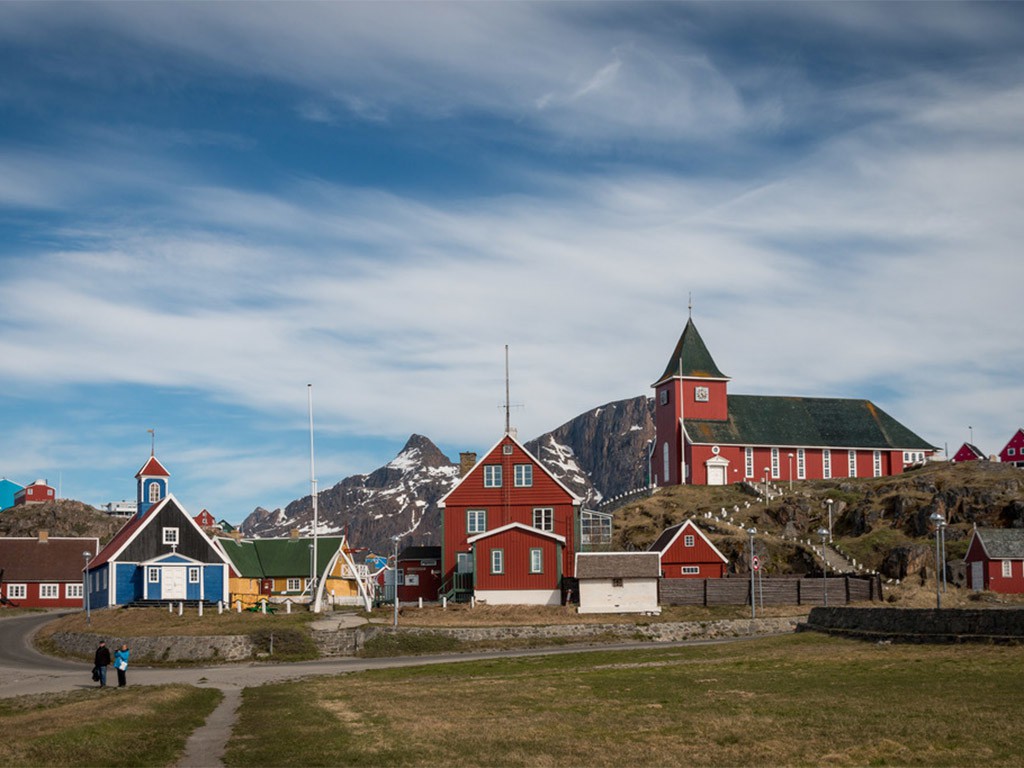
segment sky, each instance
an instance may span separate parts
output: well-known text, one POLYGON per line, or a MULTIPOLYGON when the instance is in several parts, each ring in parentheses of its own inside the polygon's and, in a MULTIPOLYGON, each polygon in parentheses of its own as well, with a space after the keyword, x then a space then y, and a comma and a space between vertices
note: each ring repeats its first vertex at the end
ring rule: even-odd
POLYGON ((667 362, 690 312, 733 393, 867 398, 933 444, 954 451, 966 440, 996 454, 1024 422, 1021 296, 1024 275, 1024 5, 1016 3, 173 3, 0 3, 0 475, 23 484, 45 478, 65 496, 97 505, 135 497, 135 475, 152 449, 171 473, 171 491, 191 511, 239 522, 258 505, 272 510, 309 493, 312 473, 321 489, 389 462, 414 432, 428 437, 450 456, 493 446, 504 430, 505 348, 508 344, 513 425, 529 440, 596 406, 646 393, 667 362), (316 467, 310 467, 310 398, 316 467))

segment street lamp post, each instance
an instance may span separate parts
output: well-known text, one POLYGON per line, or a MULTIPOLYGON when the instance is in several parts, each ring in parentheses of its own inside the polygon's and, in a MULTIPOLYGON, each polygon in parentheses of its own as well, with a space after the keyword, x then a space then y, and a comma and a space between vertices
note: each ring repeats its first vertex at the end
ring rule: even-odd
POLYGON ((820 528, 817 532, 821 538, 822 552, 822 558, 823 562, 822 567, 823 603, 826 608, 828 604, 827 595, 827 570, 826 547, 826 541, 829 532, 824 528, 820 528))
POLYGON ((945 529, 948 525, 944 520, 940 526, 941 551, 943 568, 942 566, 942 592, 946 593, 946 580, 947 580, 945 563, 947 562, 945 548, 945 529))
POLYGON ((83 585, 84 601, 87 620, 87 624, 91 624, 90 595, 88 585, 88 573, 89 563, 92 557, 92 553, 88 551, 83 551, 83 556, 85 561, 85 565, 83 577, 83 585))
POLYGON ((751 580, 750 595, 752 614, 752 618, 756 618, 755 583, 754 554, 754 537, 757 529, 752 527, 747 530, 750 538, 750 557, 749 555, 751 580))
POLYGON ((794 455, 791 451, 788 455, 788 463, 789 485, 789 489, 791 493, 793 486, 793 459, 794 455))
POLYGON ((940 540, 942 527, 944 524, 944 519, 942 515, 937 512, 931 515, 930 520, 935 524, 935 532, 936 550, 935 554, 936 566, 936 605, 937 609, 941 608, 940 579, 939 575, 940 569, 944 570, 943 564, 940 561, 940 540))
POLYGON ((765 466, 764 473, 764 484, 765 500, 766 508, 769 506, 770 498, 768 483, 770 468, 765 466))
POLYGON ((826 502, 828 510, 828 521, 829 543, 832 543, 833 539, 832 531, 833 529, 833 499, 829 498, 826 502))
POLYGON ((394 627, 397 628, 398 624, 399 603, 398 596, 398 577, 399 573, 398 564, 398 547, 400 536, 393 536, 394 546, 394 565, 393 576, 394 598, 394 609, 393 619, 394 627))

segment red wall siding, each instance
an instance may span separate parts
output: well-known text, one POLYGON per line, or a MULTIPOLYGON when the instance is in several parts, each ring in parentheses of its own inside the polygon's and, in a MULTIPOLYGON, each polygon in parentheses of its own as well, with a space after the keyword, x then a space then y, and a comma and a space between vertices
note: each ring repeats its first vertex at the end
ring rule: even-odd
POLYGON ((715 551, 702 537, 693 525, 685 525, 661 558, 662 573, 667 578, 719 578, 724 576, 726 565, 715 551), (701 570, 699 574, 682 574, 683 565, 690 566, 699 566, 701 570), (687 547, 685 543, 687 535, 693 537, 693 546, 687 547))
POLYGON ((491 530, 513 522, 518 522, 529 526, 533 526, 533 510, 537 507, 551 507, 554 511, 554 533, 564 537, 566 544, 563 560, 563 574, 572 575, 574 553, 577 549, 576 516, 572 496, 550 477, 547 472, 513 441, 507 437, 490 453, 479 461, 447 499, 443 518, 444 522, 442 576, 446 579, 455 569, 457 552, 470 552, 466 527, 466 510, 484 508, 487 512, 486 529, 491 530), (514 487, 514 465, 533 463, 533 485, 529 487, 514 487), (502 468, 502 488, 484 488, 484 465, 500 464, 502 468), (512 455, 503 454, 503 445, 512 445, 512 455))
POLYGON ((416 601, 421 597, 425 600, 437 600, 441 584, 440 575, 440 560, 427 560, 427 564, 420 560, 401 560, 398 566, 403 573, 403 580, 410 575, 417 575, 419 584, 412 586, 404 583, 398 587, 399 601, 412 602, 416 601))
POLYGON ((1001 462, 1012 463, 1024 462, 1024 431, 1018 430, 999 454, 1001 462), (1013 449, 1013 455, 1010 454, 1010 449, 1013 449))
POLYGON ((476 565, 475 588, 483 590, 526 590, 555 589, 560 586, 559 554, 560 544, 550 538, 517 529, 512 529, 476 542, 476 565), (529 574, 530 549, 542 548, 543 556, 543 574, 529 574), (500 574, 491 574, 491 552, 496 549, 503 550, 504 572, 500 574))
POLYGON ((728 420, 727 387, 727 382, 721 381, 690 379, 683 379, 683 391, 682 414, 686 419, 701 419, 723 421, 728 420), (709 396, 707 402, 700 402, 695 399, 695 391, 697 387, 706 387, 709 391, 709 396))
POLYGON ((681 395, 680 381, 674 378, 658 387, 655 394, 655 411, 656 443, 652 458, 652 476, 658 486, 680 484, 680 462, 679 449, 682 441, 679 420, 679 402, 681 395), (667 479, 664 472, 665 466, 664 457, 667 444, 669 459, 669 473, 667 479), (667 404, 661 403, 662 391, 669 391, 669 400, 667 404))
MULTIPOLYGON (((73 608, 82 609, 84 605, 84 598, 66 598, 66 582, 49 581, 43 583, 59 585, 59 599, 40 599, 40 583, 30 582, 25 584, 26 588, 26 595, 25 599, 11 598, 20 607, 61 608, 73 608)), ((11 584, 21 584, 26 582, 10 581, 5 580, 4 587, 4 594, 8 596, 8 591, 11 584)), ((75 584, 81 584, 81 581, 76 581, 75 584)))

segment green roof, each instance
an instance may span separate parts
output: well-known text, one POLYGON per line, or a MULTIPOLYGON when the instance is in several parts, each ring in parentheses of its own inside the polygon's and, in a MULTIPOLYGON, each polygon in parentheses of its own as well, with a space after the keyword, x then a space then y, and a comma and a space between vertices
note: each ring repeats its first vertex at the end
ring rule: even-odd
POLYGON ((728 395, 728 421, 684 419, 684 425, 690 440, 695 443, 764 446, 784 446, 887 449, 892 450, 934 450, 934 447, 867 400, 742 395, 728 395))
POLYGON ((658 380, 656 384, 674 377, 690 377, 728 379, 717 367, 691 318, 689 318, 663 374, 658 380))
MULTIPOLYGON (((218 537, 227 555, 241 576, 251 578, 283 578, 309 575, 311 538, 254 539, 236 541, 233 537, 218 537)), ((323 573, 332 558, 343 542, 343 537, 321 537, 317 541, 317 573, 323 573)))

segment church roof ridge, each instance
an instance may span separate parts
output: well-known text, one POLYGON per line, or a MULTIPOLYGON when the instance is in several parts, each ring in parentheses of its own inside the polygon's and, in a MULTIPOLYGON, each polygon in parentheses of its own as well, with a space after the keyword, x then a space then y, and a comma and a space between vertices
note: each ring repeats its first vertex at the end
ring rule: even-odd
POLYGON ((687 322, 667 365, 664 372, 654 385, 655 386, 669 379, 679 377, 717 379, 728 379, 729 377, 722 373, 715 363, 693 321, 691 316, 687 322))

